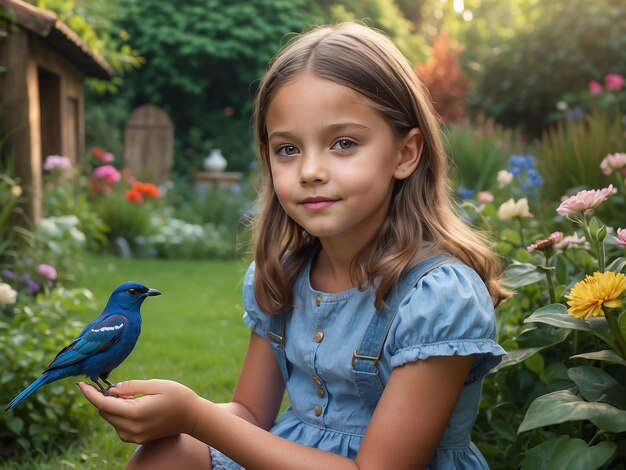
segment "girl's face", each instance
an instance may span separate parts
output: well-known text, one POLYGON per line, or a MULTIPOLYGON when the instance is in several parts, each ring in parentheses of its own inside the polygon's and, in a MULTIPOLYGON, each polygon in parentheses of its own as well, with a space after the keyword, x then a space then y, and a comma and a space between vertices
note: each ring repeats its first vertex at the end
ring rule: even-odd
POLYGON ((267 115, 268 151, 272 180, 277 197, 286 213, 310 234, 324 240, 342 241, 349 246, 356 248, 368 241, 380 227, 388 210, 397 166, 402 154, 391 128, 379 113, 360 94, 349 88, 310 73, 304 73, 280 88, 272 99, 267 115))

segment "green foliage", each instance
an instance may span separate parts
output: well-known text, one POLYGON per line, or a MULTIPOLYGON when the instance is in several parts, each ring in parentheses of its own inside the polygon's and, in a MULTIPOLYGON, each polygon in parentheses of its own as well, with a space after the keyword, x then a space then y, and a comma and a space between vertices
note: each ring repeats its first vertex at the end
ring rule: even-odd
POLYGON ((98 216, 88 196, 87 185, 87 179, 77 173, 75 169, 71 168, 64 171, 55 170, 44 174, 44 190, 45 194, 42 203, 42 211, 45 217, 64 217, 70 215, 76 217, 78 223, 75 229, 84 234, 85 248, 95 250, 106 241, 106 227, 98 216))
POLYGON ((545 184, 541 190, 543 199, 557 201, 572 188, 595 189, 607 186, 614 180, 604 175, 599 170, 601 161, 607 154, 626 149, 626 136, 622 119, 618 116, 611 118, 601 113, 593 113, 578 121, 561 121, 553 128, 546 131, 541 140, 535 145, 535 153, 539 170, 549 184, 545 184))
POLYGON ((445 141, 448 154, 453 162, 451 177, 456 186, 462 186, 476 191, 495 190, 496 178, 498 171, 507 168, 507 160, 512 154, 524 154, 524 143, 517 133, 506 129, 489 119, 480 119, 473 123, 469 121, 462 121, 448 124, 445 129, 445 141))
POLYGON ((249 129, 249 118, 255 81, 262 75, 267 62, 274 54, 283 37, 288 33, 298 31, 318 17, 309 12, 306 1, 266 0, 222 2, 215 0, 195 0, 179 3, 156 0, 126 1, 125 15, 120 25, 134 38, 134 44, 146 59, 148 63, 129 79, 128 99, 132 107, 148 102, 161 106, 170 114, 175 125, 178 154, 189 148, 198 155, 203 155, 207 148, 194 148, 190 137, 195 133, 199 135, 200 142, 210 142, 211 147, 220 147, 231 164, 229 168, 233 170, 245 170, 254 156, 249 129))
POLYGON ((0 209, 0 262, 3 255, 13 244, 13 231, 10 223, 10 218, 17 208, 16 206, 19 201, 23 191, 20 185, 16 181, 5 174, 0 174, 0 201, 2 201, 2 206, 0 209))
POLYGON ((626 4, 620 0, 541 0, 538 5, 541 14, 534 23, 534 28, 503 41, 484 62, 484 67, 478 78, 473 99, 474 104, 502 123, 508 126, 522 126, 531 133, 537 134, 545 126, 557 103, 566 92, 575 92, 585 88, 591 79, 600 80, 608 73, 626 74, 626 4))
POLYGON ((387 33, 397 46, 407 57, 411 61, 415 61, 422 56, 426 45, 421 35, 415 34, 415 25, 404 16, 403 12, 395 0, 339 0, 330 2, 324 2, 323 7, 324 23, 334 23, 344 21, 361 21, 387 33))
POLYGON ((209 223, 201 225, 189 223, 172 217, 168 215, 154 215, 151 220, 151 224, 155 233, 145 238, 141 238, 141 251, 156 257, 167 259, 223 259, 232 258, 235 254, 234 236, 232 232, 227 232, 223 226, 219 226, 209 223))
POLYGON ((128 43, 129 37, 127 32, 119 28, 118 20, 124 13, 124 2, 120 0, 94 1, 65 0, 27 0, 31 3, 41 8, 52 10, 70 27, 93 52, 104 57, 114 70, 116 74, 110 81, 91 79, 87 82, 95 93, 117 92, 123 81, 121 76, 139 67, 144 61, 137 50, 128 43))
MULTIPOLYGON (((75 317, 93 307, 93 298, 90 292, 84 289, 67 290, 61 288, 37 295, 36 303, 27 298, 21 299, 10 313, 0 311, 0 404, 5 404, 37 378, 60 349, 70 341, 80 330, 80 324, 75 317)), ((80 392, 67 381, 45 386, 21 405, 14 413, 0 413, 0 457, 5 457, 21 449, 30 452, 61 448, 79 435, 76 425, 85 419, 87 406, 84 400, 76 400, 80 392)))
POLYGON ((129 201, 119 192, 104 196, 95 202, 95 207, 99 217, 107 227, 107 237, 110 244, 114 243, 116 238, 120 237, 124 239, 132 245, 137 237, 145 237, 151 235, 151 226, 150 222, 151 212, 150 208, 146 206, 133 203, 129 201))

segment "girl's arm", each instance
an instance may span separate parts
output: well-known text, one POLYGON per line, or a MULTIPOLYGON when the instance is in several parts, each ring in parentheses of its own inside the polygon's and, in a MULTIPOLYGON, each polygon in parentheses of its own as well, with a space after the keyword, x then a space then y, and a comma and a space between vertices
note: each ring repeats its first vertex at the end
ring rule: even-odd
POLYGON ((122 383, 115 391, 121 395, 145 394, 142 398, 131 400, 104 397, 92 387, 81 385, 81 389, 92 403, 100 409, 100 414, 115 427, 123 441, 143 443, 171 434, 186 433, 218 449, 248 469, 309 469, 330 468, 338 470, 347 469, 412 469, 425 467, 435 450, 453 410, 472 362, 472 357, 434 357, 394 369, 375 412, 355 461, 327 452, 297 444, 273 435, 265 430, 276 415, 283 389, 282 379, 269 342, 253 334, 233 403, 228 405, 219 405, 203 399, 187 388, 174 382, 162 381, 133 381, 122 383))

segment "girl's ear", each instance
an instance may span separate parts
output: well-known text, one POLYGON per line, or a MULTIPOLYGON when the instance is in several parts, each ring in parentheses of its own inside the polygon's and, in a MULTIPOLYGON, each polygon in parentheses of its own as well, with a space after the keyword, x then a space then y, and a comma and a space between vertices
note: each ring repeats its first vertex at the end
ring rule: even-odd
POLYGON ((420 161, 422 155, 424 144, 424 140, 421 131, 417 128, 413 128, 409 132, 400 142, 397 166, 394 172, 394 177, 397 179, 405 179, 411 175, 420 161))

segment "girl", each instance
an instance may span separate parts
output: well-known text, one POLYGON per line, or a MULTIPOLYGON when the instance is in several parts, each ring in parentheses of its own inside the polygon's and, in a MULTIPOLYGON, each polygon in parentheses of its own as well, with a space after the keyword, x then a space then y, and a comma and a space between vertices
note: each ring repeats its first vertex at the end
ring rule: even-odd
POLYGON ((477 413, 483 376, 498 362, 505 351, 495 342, 494 306, 508 295, 498 284, 496 260, 479 237, 466 227, 453 210, 446 178, 446 161, 433 110, 410 65, 386 36, 356 23, 317 28, 296 38, 274 60, 260 84, 254 112, 255 132, 266 182, 255 227, 255 261, 246 273, 243 290, 244 320, 253 331, 232 402, 218 406, 177 383, 157 380, 124 382, 111 390, 123 399, 104 396, 82 383, 80 388, 124 441, 143 444, 131 459, 130 468, 301 469, 465 469, 488 468, 484 458, 470 440, 470 431, 477 413), (291 404, 276 422, 285 387, 291 404))

